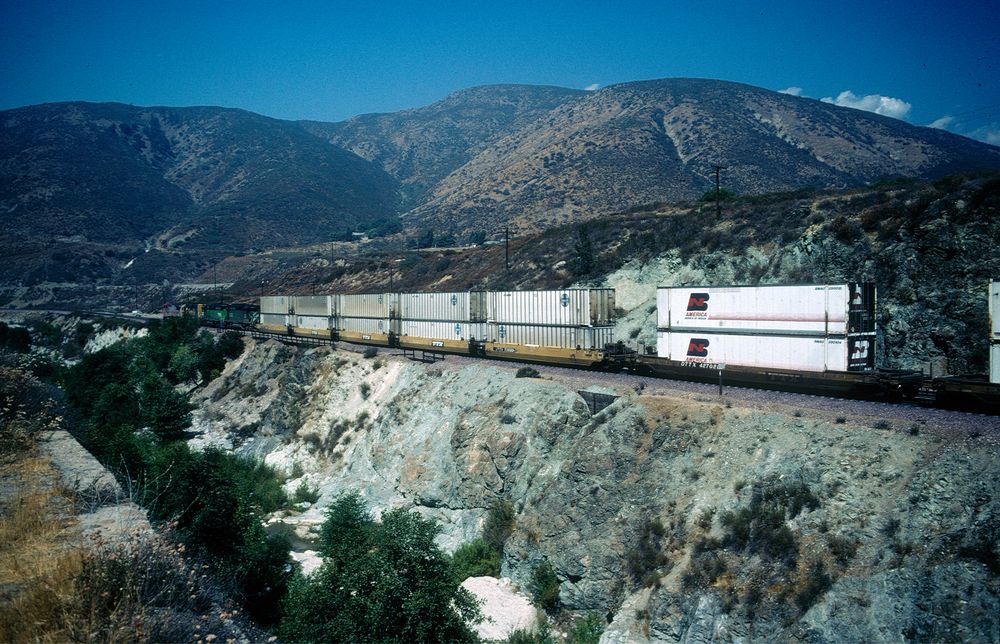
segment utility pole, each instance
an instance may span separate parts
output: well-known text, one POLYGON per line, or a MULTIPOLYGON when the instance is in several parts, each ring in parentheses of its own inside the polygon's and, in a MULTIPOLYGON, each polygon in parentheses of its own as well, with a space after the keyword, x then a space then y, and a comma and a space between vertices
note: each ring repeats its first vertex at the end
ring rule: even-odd
POLYGON ((509 272, 510 268, 509 240, 509 224, 505 228, 505 255, 506 271, 509 272))
POLYGON ((721 218, 721 199, 720 176, 720 171, 727 168, 717 164, 713 166, 715 170, 716 194, 716 204, 717 218, 721 218))

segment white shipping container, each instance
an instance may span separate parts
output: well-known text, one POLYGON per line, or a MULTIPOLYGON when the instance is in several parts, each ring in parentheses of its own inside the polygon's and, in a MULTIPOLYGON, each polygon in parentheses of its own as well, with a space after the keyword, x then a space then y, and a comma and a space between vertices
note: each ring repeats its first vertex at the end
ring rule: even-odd
POLYGON ((389 312, 390 294, 382 293, 375 294, 364 294, 342 295, 337 296, 337 315, 358 318, 362 317, 373 318, 389 318, 389 312))
POLYGON ((762 335, 757 336, 704 332, 657 331, 657 353, 659 357, 693 364, 739 366, 818 372, 827 371, 849 371, 849 364, 868 362, 868 352, 874 351, 874 336, 861 339, 822 337, 762 335))
POLYGON ((666 330, 692 329, 743 330, 754 332, 801 333, 817 335, 844 335, 848 333, 849 312, 853 302, 854 309, 869 311, 872 325, 874 318, 874 289, 868 295, 863 286, 842 285, 734 287, 681 287, 659 288, 657 292, 658 328, 666 330))
POLYGON ((603 349, 605 344, 613 343, 614 327, 556 326, 520 324, 490 323, 487 328, 488 340, 501 343, 528 345, 573 349, 579 347, 583 349, 603 349))
POLYGON ((385 334, 389 332, 388 320, 384 318, 352 317, 337 316, 336 321, 338 330, 355 332, 360 333, 385 334))
POLYGON ((433 293, 426 292, 422 293, 400 293, 400 303, 401 319, 406 320, 447 321, 458 321, 483 320, 482 303, 483 303, 482 292, 455 292, 433 293))
POLYGON ((295 314, 313 316, 329 316, 334 314, 334 296, 327 295, 325 296, 296 296, 292 297, 291 305, 295 314))
POLYGON ((565 290, 533 291, 511 291, 489 292, 487 313, 490 322, 518 324, 577 326, 604 325, 609 323, 613 315, 614 303, 614 289, 567 289, 565 290))
POLYGON ((332 328, 332 322, 334 318, 327 316, 316 316, 297 315, 292 316, 295 321, 294 326, 309 329, 328 330, 332 328))
POLYGON ((991 281, 989 285, 989 315, 991 323, 991 340, 996 341, 1000 341, 1000 281, 991 281))
POLYGON ((261 313, 260 319, 260 323, 264 325, 278 327, 284 327, 288 325, 290 318, 287 314, 265 313, 261 313))
POLYGON ((287 296, 262 296, 260 307, 262 314, 268 313, 273 314, 287 314, 289 310, 290 298, 287 296))
POLYGON ((486 324, 481 322, 441 321, 417 321, 403 319, 401 323, 401 330, 400 335, 404 337, 408 336, 413 337, 454 340, 468 340, 473 339, 486 340, 486 324))
POLYGON ((990 382, 1000 384, 1000 343, 991 344, 990 351, 990 382))

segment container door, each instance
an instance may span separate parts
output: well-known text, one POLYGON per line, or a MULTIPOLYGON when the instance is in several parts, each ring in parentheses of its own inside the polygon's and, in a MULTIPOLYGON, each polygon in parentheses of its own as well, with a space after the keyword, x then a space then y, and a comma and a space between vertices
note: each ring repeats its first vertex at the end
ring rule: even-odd
POLYGON ((876 300, 877 296, 875 284, 870 282, 849 283, 850 295, 848 307, 848 335, 874 333, 877 329, 876 320, 876 300))
POLYGON ((469 309, 470 321, 475 322, 485 322, 487 318, 487 314, 486 293, 482 291, 471 291, 469 294, 469 309))

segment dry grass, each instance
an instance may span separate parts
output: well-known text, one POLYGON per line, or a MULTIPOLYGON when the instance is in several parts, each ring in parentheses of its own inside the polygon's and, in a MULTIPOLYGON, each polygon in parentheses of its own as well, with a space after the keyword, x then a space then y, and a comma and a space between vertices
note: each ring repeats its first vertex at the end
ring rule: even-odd
POLYGON ((126 642, 211 640, 258 640, 264 637, 236 611, 224 609, 226 600, 207 578, 207 567, 186 562, 183 546, 162 538, 137 535, 127 542, 104 543, 98 538, 85 543, 75 526, 78 507, 76 496, 62 487, 50 463, 31 449, 0 458, 0 642, 55 642, 78 641, 126 642))
POLYGON ((11 642, 34 641, 48 642, 65 641, 69 634, 65 628, 65 607, 75 591, 74 582, 82 567, 83 549, 73 543, 72 521, 73 498, 59 485, 58 476, 47 460, 29 452, 14 460, 7 460, 0 468, 0 594, 0 641, 11 642))

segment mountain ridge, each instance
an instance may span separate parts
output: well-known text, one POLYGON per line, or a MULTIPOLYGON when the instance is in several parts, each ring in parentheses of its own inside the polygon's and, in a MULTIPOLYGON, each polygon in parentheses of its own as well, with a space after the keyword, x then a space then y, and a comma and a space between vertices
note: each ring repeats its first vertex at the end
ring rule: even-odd
POLYGON ((6 216, 0 246, 15 261, 0 277, 9 282, 187 280, 222 256, 347 239, 351 232, 391 233, 405 226, 403 233, 382 244, 399 246, 431 233, 464 241, 483 234, 498 240, 505 226, 524 233, 586 221, 644 204, 692 202, 714 187, 715 165, 721 165, 722 186, 733 193, 749 195, 802 189, 836 189, 862 186, 883 177, 906 176, 930 179, 961 171, 1000 167, 1000 148, 882 116, 732 82, 707 79, 656 79, 612 85, 595 91, 528 85, 488 85, 460 90, 432 104, 399 112, 362 115, 337 123, 272 119, 237 108, 193 107, 140 107, 118 103, 51 103, 0 112, 0 211, 6 216))

